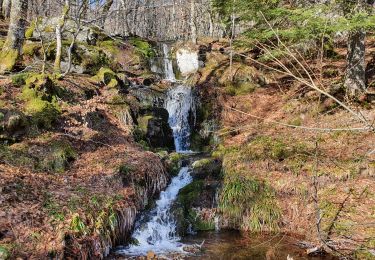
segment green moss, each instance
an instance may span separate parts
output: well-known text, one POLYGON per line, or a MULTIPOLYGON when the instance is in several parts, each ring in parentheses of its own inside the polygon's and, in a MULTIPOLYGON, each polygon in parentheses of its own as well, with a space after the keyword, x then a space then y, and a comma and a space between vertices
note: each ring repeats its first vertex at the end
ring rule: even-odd
POLYGON ((145 116, 138 118, 138 124, 139 128, 144 132, 142 133, 147 133, 148 129, 148 124, 151 119, 153 119, 153 116, 149 115, 145 116))
POLYGON ((28 39, 32 37, 36 26, 36 21, 33 21, 27 29, 26 28, 25 34, 25 38, 28 39))
POLYGON ((107 56, 102 50, 97 50, 95 49, 90 51, 88 55, 83 55, 82 58, 81 65, 88 74, 92 75, 96 75, 102 67, 109 67, 111 63, 110 59, 107 56))
POLYGON ((5 260, 9 259, 10 257, 10 253, 8 248, 2 245, 0 245, 0 259, 5 260))
POLYGON ((169 154, 167 162, 168 167, 168 171, 172 176, 176 176, 178 174, 181 167, 181 163, 183 156, 182 154, 176 153, 172 153, 170 154, 169 154))
POLYGON ((293 119, 288 122, 288 124, 296 126, 301 126, 302 124, 302 119, 299 117, 297 117, 293 119))
POLYGON ((0 39, 0 49, 2 49, 5 42, 6 41, 4 41, 0 39))
POLYGON ((246 95, 251 93, 254 92, 257 87, 257 85, 255 85, 249 82, 241 82, 243 83, 235 84, 228 84, 224 89, 225 93, 232 96, 237 96, 246 95))
POLYGON ((0 55, 0 74, 12 71, 17 62, 19 56, 19 52, 16 50, 9 49, 9 50, 1 52, 0 55))
POLYGON ((119 86, 119 80, 117 76, 111 69, 107 68, 101 68, 96 75, 92 79, 95 81, 99 83, 103 83, 104 84, 110 88, 115 88, 119 86))
POLYGON ((130 40, 130 42, 143 57, 148 58, 154 57, 156 53, 151 44, 146 41, 139 38, 134 38, 130 40))
POLYGON ((210 231, 215 230, 215 225, 214 220, 203 220, 199 214, 194 209, 190 209, 187 218, 189 221, 194 231, 210 231))
POLYGON ((212 162, 212 159, 204 158, 206 159, 202 159, 194 162, 192 166, 194 168, 199 168, 204 167, 212 162))
POLYGON ((190 209, 192 204, 199 196, 202 189, 204 185, 204 182, 201 180, 196 180, 191 183, 180 190, 179 194, 177 199, 179 203, 185 207, 186 209, 190 209))
POLYGON ((0 144, 0 159, 5 162, 11 165, 16 166, 30 167, 34 168, 35 162, 29 155, 28 152, 28 147, 26 146, 15 145, 9 146, 0 144))
POLYGON ((126 164, 124 164, 120 166, 119 169, 119 173, 125 177, 127 177, 134 169, 130 166, 126 164))
POLYGON ((5 116, 1 111, 0 114, 0 121, 3 121, 5 116))
POLYGON ((13 85, 18 86, 22 86, 26 84, 26 80, 29 76, 29 74, 27 73, 20 73, 18 74, 12 75, 11 78, 13 85))
POLYGON ((77 155, 70 143, 62 141, 55 141, 50 145, 49 150, 49 151, 40 162, 39 164, 39 168, 45 171, 59 173, 64 172, 70 161, 74 160, 75 159, 77 155))
POLYGON ((38 53, 38 52, 41 47, 39 43, 30 42, 32 43, 27 43, 23 45, 22 52, 23 50, 23 55, 30 56, 28 57, 33 57, 34 55, 38 53))
POLYGON ((54 100, 53 98, 52 102, 46 101, 38 97, 34 97, 36 98, 31 98, 26 104, 24 109, 26 114, 32 116, 32 120, 38 127, 45 128, 51 128, 53 123, 55 122, 58 117, 60 113, 60 108, 55 98, 54 100))
POLYGON ((54 97, 58 97, 62 98, 65 93, 64 89, 60 88, 52 76, 44 74, 33 73, 29 73, 25 79, 25 86, 22 91, 21 98, 26 101, 34 98, 39 97, 44 100, 51 102, 54 97))
POLYGON ((107 40, 99 42, 99 47, 109 52, 111 55, 115 55, 119 53, 120 49, 119 43, 113 40, 107 40))

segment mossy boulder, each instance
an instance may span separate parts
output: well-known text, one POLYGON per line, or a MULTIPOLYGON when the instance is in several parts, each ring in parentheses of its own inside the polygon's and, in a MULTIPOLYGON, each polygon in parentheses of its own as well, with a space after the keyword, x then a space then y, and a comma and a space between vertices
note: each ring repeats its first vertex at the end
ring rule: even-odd
POLYGON ((25 38, 27 39, 32 38, 35 30, 36 25, 36 21, 32 21, 34 22, 31 22, 30 26, 26 29, 25 34, 25 38))
POLYGON ((218 178, 220 175, 222 166, 222 162, 218 159, 214 158, 206 158, 196 161, 192 164, 192 176, 195 178, 200 179, 204 179, 210 177, 218 178))
POLYGON ((108 87, 109 88, 115 88, 121 90, 126 90, 128 86, 128 84, 120 79, 115 72, 108 68, 101 68, 96 75, 91 79, 93 80, 108 87))
MULTIPOLYGON (((0 52, 0 74, 3 74, 7 72, 11 72, 15 66, 18 60, 19 56, 19 52, 17 50, 11 49, 10 49, 0 52)), ((6 44, 5 42, 4 46, 6 44)))
POLYGON ((75 151, 69 142, 63 141, 55 141, 46 147, 40 146, 31 148, 31 153, 38 156, 39 161, 37 165, 37 169, 48 172, 59 173, 64 172, 71 162, 75 159, 77 155, 75 151))
POLYGON ((141 116, 137 117, 138 127, 138 136, 143 136, 145 140, 151 147, 156 148, 161 148, 166 149, 170 151, 175 149, 174 144, 173 132, 168 123, 168 112, 163 108, 153 108, 145 111, 141 111, 141 116))
POLYGON ((173 176, 176 176, 179 172, 180 168, 181 169, 184 156, 182 154, 174 152, 169 154, 167 159, 166 162, 168 172, 173 176))
POLYGON ((214 220, 214 209, 211 208, 214 198, 216 191, 216 187, 206 183, 202 180, 196 180, 191 183, 179 191, 176 203, 173 207, 173 211, 176 215, 177 229, 179 234, 183 235, 190 231, 206 231, 215 229, 214 220), (210 214, 201 214, 204 212, 210 212, 210 214))
POLYGON ((19 139, 24 135, 27 133, 27 129, 29 125, 25 115, 22 112, 15 110, 0 109, 0 139, 7 139, 5 140, 14 139, 19 139))
POLYGON ((53 123, 55 123, 57 119, 61 112, 60 108, 55 98, 51 102, 40 99, 42 98, 35 97, 37 98, 30 99, 26 104, 24 110, 25 108, 25 113, 30 116, 31 116, 32 120, 32 122, 36 125, 41 128, 46 128, 48 129, 52 127, 53 123))
POLYGON ((27 73, 17 73, 19 74, 15 74, 11 76, 12 84, 16 86, 20 87, 26 84, 26 80, 29 76, 29 74, 27 73))
POLYGON ((51 75, 34 73, 32 73, 27 75, 25 79, 25 86, 22 92, 21 99, 27 100, 35 97, 35 96, 39 97, 44 100, 51 102, 54 97, 61 97, 65 94, 63 89, 59 87, 59 86, 55 80, 51 75))

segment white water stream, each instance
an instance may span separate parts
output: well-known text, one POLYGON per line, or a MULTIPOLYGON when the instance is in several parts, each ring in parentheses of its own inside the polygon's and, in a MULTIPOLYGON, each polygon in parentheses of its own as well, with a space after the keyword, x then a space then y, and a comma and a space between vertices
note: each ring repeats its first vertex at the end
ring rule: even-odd
POLYGON ((190 176, 188 167, 183 167, 177 176, 173 178, 171 183, 165 191, 161 192, 160 198, 156 203, 156 207, 150 214, 150 220, 135 231, 132 237, 138 243, 118 252, 121 253, 134 256, 147 254, 147 252, 152 251, 158 254, 172 252, 183 252, 183 244, 179 243, 180 238, 176 233, 176 222, 170 212, 171 207, 177 196, 180 189, 192 182, 192 177, 190 176))
MULTIPOLYGON (((132 237, 136 243, 116 252, 116 253, 132 256, 146 255, 150 251, 159 254, 174 252, 183 252, 183 244, 179 242, 180 238, 176 231, 176 222, 174 217, 171 213, 171 208, 180 190, 193 181, 188 167, 182 167, 178 175, 172 179, 170 184, 165 191, 161 192, 159 200, 156 203, 156 208, 143 217, 148 221, 142 224, 142 218, 132 237)), ((184 153, 188 153, 190 146, 190 134, 191 130, 189 120, 190 115, 195 117, 195 105, 191 87, 183 85, 174 84, 174 86, 168 91, 165 106, 169 113, 169 123, 173 131, 174 139, 177 152, 184 153)), ((176 78, 173 70, 172 61, 169 57, 169 49, 167 45, 163 43, 163 54, 165 79, 175 83, 176 78)))

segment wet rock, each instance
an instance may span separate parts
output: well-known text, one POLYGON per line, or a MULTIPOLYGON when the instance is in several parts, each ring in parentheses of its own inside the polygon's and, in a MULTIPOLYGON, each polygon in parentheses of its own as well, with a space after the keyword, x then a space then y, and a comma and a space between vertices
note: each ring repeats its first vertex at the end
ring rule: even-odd
POLYGON ((193 178, 200 179, 204 179, 208 177, 215 177, 215 178, 219 177, 221 170, 222 166, 222 162, 218 159, 214 158, 204 158, 193 163, 192 168, 192 174, 193 178))
POLYGON ((168 122, 169 115, 167 110, 163 108, 153 107, 154 108, 141 109, 139 112, 140 115, 137 120, 138 125, 138 129, 143 137, 151 147, 156 148, 162 148, 171 151, 175 149, 174 144, 173 132, 168 122))

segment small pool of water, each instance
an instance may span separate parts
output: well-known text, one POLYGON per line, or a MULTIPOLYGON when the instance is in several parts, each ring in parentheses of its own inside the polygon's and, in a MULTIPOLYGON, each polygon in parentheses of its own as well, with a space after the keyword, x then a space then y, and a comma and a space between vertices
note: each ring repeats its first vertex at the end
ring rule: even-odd
MULTIPOLYGON (((306 260, 331 260, 338 259, 330 255, 310 257, 306 255, 305 250, 296 245, 297 240, 286 235, 279 234, 277 235, 261 235, 243 236, 240 232, 234 231, 222 231, 220 232, 201 232, 195 235, 188 236, 183 238, 182 242, 188 250, 193 252, 184 254, 178 253, 172 253, 168 255, 155 255, 160 259, 201 259, 224 260, 238 260, 242 259, 257 260, 277 260, 281 259, 306 260)), ((117 255, 108 258, 111 259, 147 259, 143 256, 117 255)))
POLYGON ((221 260, 244 259, 260 260, 267 259, 306 259, 315 260, 322 259, 327 260, 336 259, 331 256, 308 257, 306 254, 304 249, 302 249, 296 245, 297 240, 285 235, 264 235, 242 236, 240 232, 232 231, 224 231, 222 232, 205 232, 192 236, 184 238, 183 243, 188 244, 202 244, 201 251, 193 255, 184 257, 184 259, 223 259, 221 260))

